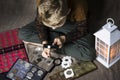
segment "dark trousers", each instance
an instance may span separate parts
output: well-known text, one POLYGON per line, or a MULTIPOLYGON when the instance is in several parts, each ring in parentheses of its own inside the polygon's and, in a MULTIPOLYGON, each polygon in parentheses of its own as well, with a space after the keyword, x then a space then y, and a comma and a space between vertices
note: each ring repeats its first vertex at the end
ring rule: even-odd
MULTIPOLYGON (((65 43, 61 49, 57 50, 58 53, 61 53, 66 55, 71 56, 79 60, 90 61, 90 60, 94 60, 96 56, 95 54, 94 41, 94 36, 90 34, 89 34, 85 36, 80 38, 75 41, 73 41, 69 43, 65 43)), ((19 30, 19 36, 22 40, 35 43, 39 43, 41 42, 39 38, 38 33, 35 29, 35 27, 34 29, 35 23, 33 22, 23 27, 19 30)), ((54 30, 51 29, 50 32, 50 34, 47 34, 50 36, 50 40, 53 41, 54 38, 61 35, 62 34, 66 34, 71 31, 71 30, 75 28, 76 24, 70 23, 71 22, 66 22, 66 24, 65 24, 61 27, 54 30)))

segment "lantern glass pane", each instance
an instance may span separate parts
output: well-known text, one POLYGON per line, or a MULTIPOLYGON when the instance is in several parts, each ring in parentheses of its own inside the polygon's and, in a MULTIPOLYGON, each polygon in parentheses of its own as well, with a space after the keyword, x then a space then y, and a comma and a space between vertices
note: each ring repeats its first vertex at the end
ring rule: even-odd
POLYGON ((110 64, 112 62, 119 57, 120 57, 120 39, 119 41, 113 44, 110 48, 110 64))
POLYGON ((98 38, 97 39, 97 52, 98 54, 97 55, 105 61, 107 61, 108 51, 108 45, 104 42, 98 38))

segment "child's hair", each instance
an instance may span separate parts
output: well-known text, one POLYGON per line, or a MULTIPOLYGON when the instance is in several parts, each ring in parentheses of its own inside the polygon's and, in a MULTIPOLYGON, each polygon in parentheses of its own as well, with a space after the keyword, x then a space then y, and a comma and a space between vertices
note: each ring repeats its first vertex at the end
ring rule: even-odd
POLYGON ((40 0, 40 3, 38 7, 39 11, 38 9, 39 16, 40 14, 42 18, 44 23, 49 27, 49 26, 53 26, 51 27, 56 26, 62 26, 64 21, 62 20, 66 20, 66 16, 68 15, 69 11, 67 0, 40 0), (50 22, 52 23, 49 23, 50 22))

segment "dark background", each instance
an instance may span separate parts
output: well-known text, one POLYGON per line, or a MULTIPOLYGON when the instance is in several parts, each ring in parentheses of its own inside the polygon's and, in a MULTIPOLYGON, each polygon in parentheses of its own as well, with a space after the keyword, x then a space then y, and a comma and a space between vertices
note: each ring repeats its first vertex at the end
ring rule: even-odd
MULTIPOLYGON (((36 14, 36 0, 0 0, 0 32, 9 29, 17 27, 21 27, 30 22, 33 21, 36 15, 35 12, 36 14)), ((106 19, 110 17, 114 19, 115 23, 115 25, 120 26, 120 0, 87 0, 88 2, 88 11, 89 9, 88 13, 89 17, 88 18, 89 25, 89 29, 91 32, 95 32, 97 30, 106 23, 106 19)))
MULTIPOLYGON (((0 32, 5 31, 10 29, 15 28, 21 27, 29 23, 35 19, 36 13, 36 1, 34 0, 0 0, 0 32)), ((115 23, 115 25, 120 26, 120 0, 87 0, 88 2, 88 22, 89 30, 90 32, 94 32, 101 28, 106 22, 106 19, 110 17, 114 19, 115 23)), ((119 61, 113 66, 109 69, 107 69, 101 65, 101 64, 96 61, 94 62, 97 64, 98 68, 95 72, 91 72, 91 74, 88 74, 80 78, 79 80, 119 80, 120 78, 120 61, 119 61)), ((5 80, 3 75, 0 74, 0 80, 5 80)))
POLYGON ((29 23, 35 19, 36 13, 35 15, 36 11, 36 1, 34 0, 0 0, 0 32, 8 30, 12 28, 21 27, 29 23))
POLYGON ((90 31, 94 32, 100 28, 105 24, 106 24, 106 19, 109 18, 113 18, 113 19, 115 23, 115 25, 120 26, 120 0, 87 0, 88 2, 89 16, 88 21, 89 19, 88 23, 89 22, 90 31))

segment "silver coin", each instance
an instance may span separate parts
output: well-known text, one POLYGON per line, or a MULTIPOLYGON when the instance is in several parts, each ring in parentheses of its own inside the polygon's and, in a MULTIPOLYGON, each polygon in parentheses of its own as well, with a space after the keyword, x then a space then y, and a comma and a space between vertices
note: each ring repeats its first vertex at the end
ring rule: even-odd
POLYGON ((14 76, 14 74, 13 73, 9 73, 8 77, 9 75, 9 78, 13 78, 14 76))
POLYGON ((38 76, 42 76, 43 75, 43 71, 41 70, 40 70, 36 73, 38 73, 38 76))
POLYGON ((26 77, 29 79, 32 79, 33 75, 33 73, 29 72, 28 72, 26 77))
POLYGON ((72 73, 72 71, 67 71, 67 73, 66 71, 67 75, 71 75, 72 73))
POLYGON ((33 72, 33 73, 37 71, 37 68, 33 67, 31 71, 33 72))
POLYGON ((21 60, 18 62, 21 64, 25 63, 21 60))
POLYGON ((23 80, 30 80, 28 78, 24 78, 23 80))
POLYGON ((30 66, 30 64, 26 62, 24 65, 25 65, 25 68, 29 68, 30 66))

